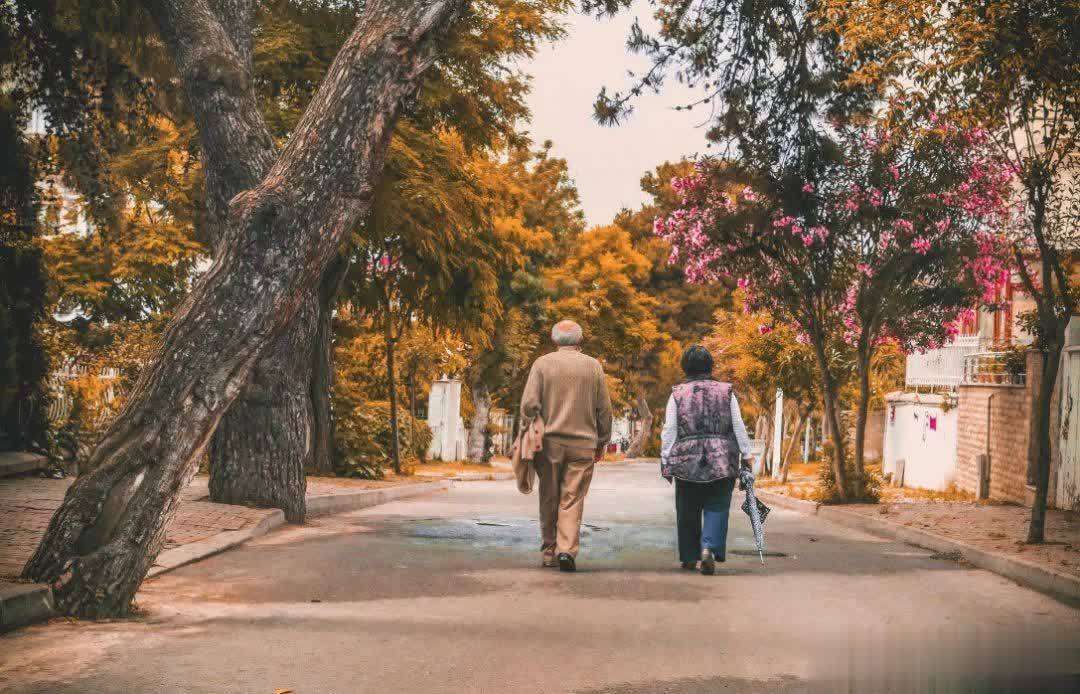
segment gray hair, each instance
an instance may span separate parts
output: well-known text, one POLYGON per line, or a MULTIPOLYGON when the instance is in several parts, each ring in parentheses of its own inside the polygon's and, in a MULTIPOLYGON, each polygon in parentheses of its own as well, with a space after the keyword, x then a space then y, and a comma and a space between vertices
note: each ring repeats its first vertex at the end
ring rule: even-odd
POLYGON ((551 335, 553 341, 556 345, 563 346, 575 346, 580 345, 583 339, 583 332, 581 326, 575 322, 570 320, 561 320, 552 328, 551 335))

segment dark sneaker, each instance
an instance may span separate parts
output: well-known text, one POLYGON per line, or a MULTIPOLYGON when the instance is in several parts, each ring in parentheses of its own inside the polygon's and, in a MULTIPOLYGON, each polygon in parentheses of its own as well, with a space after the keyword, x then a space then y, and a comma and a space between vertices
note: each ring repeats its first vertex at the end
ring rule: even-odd
POLYGON ((693 571, 697 569, 697 561, 692 561, 690 562, 681 562, 681 566, 682 570, 693 571))
POLYGON ((554 553, 550 553, 544 552, 542 560, 542 568, 557 568, 559 564, 554 553))
POLYGON ((700 565, 700 571, 702 575, 714 575, 715 571, 715 559, 711 549, 702 549, 700 565))
POLYGON ((576 567, 575 558, 567 553, 560 553, 558 556, 558 562, 559 570, 563 572, 576 572, 576 567))

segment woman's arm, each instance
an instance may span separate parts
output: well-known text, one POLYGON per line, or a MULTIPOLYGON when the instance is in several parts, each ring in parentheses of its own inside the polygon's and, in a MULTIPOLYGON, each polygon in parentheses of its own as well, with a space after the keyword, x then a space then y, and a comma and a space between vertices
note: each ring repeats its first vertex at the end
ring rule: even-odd
POLYGON ((750 440, 741 414, 741 410, 734 392, 732 391, 730 399, 730 406, 733 431, 741 453, 744 460, 752 457, 750 440))
POLYGON ((672 394, 667 403, 664 424, 661 433, 661 458, 666 460, 677 438, 677 408, 675 400, 672 394))

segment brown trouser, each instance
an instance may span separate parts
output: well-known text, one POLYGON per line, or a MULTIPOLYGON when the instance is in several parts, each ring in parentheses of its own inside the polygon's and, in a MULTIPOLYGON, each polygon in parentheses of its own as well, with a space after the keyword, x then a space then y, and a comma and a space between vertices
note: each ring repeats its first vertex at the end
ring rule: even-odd
POLYGON ((583 513, 584 501, 592 479, 594 467, 594 448, 569 446, 545 440, 541 451, 536 454, 534 462, 538 478, 539 513, 542 537, 542 551, 547 552, 566 553, 576 557, 579 545, 579 536, 583 513))

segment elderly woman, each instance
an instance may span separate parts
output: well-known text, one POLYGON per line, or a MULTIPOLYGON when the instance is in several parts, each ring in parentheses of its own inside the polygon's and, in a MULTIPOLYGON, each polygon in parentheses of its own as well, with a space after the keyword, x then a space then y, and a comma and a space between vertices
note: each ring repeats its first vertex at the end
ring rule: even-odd
POLYGON ((665 422, 661 436, 661 473, 670 483, 674 478, 675 486, 679 555, 682 568, 689 571, 697 568, 699 559, 701 574, 713 575, 716 561, 725 561, 729 508, 740 465, 749 466, 751 461, 750 443, 732 385, 712 379, 714 361, 708 350, 699 344, 686 349, 681 362, 687 380, 675 386, 667 404, 665 422))

